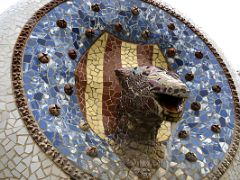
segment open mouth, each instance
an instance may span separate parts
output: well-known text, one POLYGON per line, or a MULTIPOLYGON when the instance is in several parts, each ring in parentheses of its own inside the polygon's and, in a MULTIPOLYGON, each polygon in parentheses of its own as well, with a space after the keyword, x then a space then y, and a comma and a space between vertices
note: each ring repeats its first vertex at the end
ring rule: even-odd
POLYGON ((181 113, 183 109, 184 98, 176 97, 169 95, 159 93, 155 93, 155 98, 158 103, 166 110, 170 113, 175 113, 173 114, 180 113, 181 113))

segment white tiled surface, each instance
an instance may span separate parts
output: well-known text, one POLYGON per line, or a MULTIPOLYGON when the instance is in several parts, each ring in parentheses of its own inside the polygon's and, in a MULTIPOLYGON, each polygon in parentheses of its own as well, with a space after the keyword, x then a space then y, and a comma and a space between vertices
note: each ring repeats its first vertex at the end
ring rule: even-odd
MULTIPOLYGON (((8 11, 0 15, 0 89, 0 179, 69 179, 69 177, 62 172, 38 147, 33 141, 26 129, 25 126, 20 118, 16 107, 12 90, 10 73, 11 59, 14 45, 21 29, 27 20, 32 16, 34 12, 45 4, 51 0, 22 0, 15 6, 8 11)), ((240 151, 239 151, 234 162, 222 178, 223 179, 237 179, 240 174, 240 151)))
POLYGON ((0 16, 0 88, 0 179, 14 179, 12 178, 21 179, 68 179, 68 177, 45 155, 33 141, 19 116, 15 102, 12 90, 10 71, 11 71, 11 59, 14 45, 21 29, 28 19, 32 16, 34 12, 50 0, 25 0, 0 16))

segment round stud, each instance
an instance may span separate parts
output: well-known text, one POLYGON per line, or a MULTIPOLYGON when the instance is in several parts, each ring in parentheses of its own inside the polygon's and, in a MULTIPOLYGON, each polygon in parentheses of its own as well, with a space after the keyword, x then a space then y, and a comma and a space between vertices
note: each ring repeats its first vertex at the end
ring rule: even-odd
POLYGON ((174 48, 169 48, 166 53, 167 55, 167 57, 172 58, 174 58, 176 54, 176 49, 174 48))
POLYGON ((194 75, 192 73, 188 73, 185 75, 185 79, 188 81, 192 81, 194 79, 194 75))
POLYGON ((201 104, 198 102, 193 102, 191 105, 191 109, 194 111, 199 111, 201 108, 201 104))
POLYGON ((187 131, 183 130, 184 131, 180 131, 178 134, 178 137, 182 139, 184 139, 188 137, 189 135, 189 133, 187 131))
POLYGON ((91 147, 87 147, 86 150, 86 154, 91 157, 97 157, 98 154, 97 149, 97 148, 93 146, 91 147))
POLYGON ((71 96, 73 93, 73 85, 71 84, 67 84, 64 86, 64 90, 67 95, 71 96))
POLYGON ((144 30, 142 33, 142 37, 145 39, 149 39, 150 35, 150 34, 149 30, 144 30))
POLYGON ((75 60, 77 57, 77 53, 74 49, 70 49, 68 52, 68 56, 73 60, 75 60))
POLYGON ((211 130, 215 133, 220 133, 221 132, 221 128, 220 125, 214 124, 216 125, 212 125, 211 128, 211 130))
POLYGON ((90 127, 88 123, 86 122, 81 122, 79 126, 81 130, 82 129, 84 131, 88 131, 90 127))
POLYGON ((212 85, 212 90, 217 93, 220 93, 221 91, 221 87, 218 85, 214 85, 213 87, 212 85))
POLYGON ((175 26, 173 23, 169 23, 171 24, 168 24, 168 29, 173 31, 173 29, 174 31, 176 27, 175 26))
POLYGON ((62 29, 67 28, 67 22, 66 21, 62 19, 63 20, 57 20, 57 22, 56 23, 59 28, 64 28, 62 29))
POLYGON ((49 56, 45 53, 39 53, 38 56, 38 60, 42 63, 44 64, 49 63, 50 59, 49 56))
POLYGON ((139 15, 140 11, 138 7, 135 6, 131 8, 131 11, 134 16, 135 16, 139 15))
POLYGON ((88 38, 92 38, 95 34, 95 30, 90 28, 88 29, 86 29, 85 34, 88 38))
POLYGON ((189 161, 190 162, 196 162, 197 160, 197 158, 195 154, 191 152, 187 152, 189 153, 185 154, 185 159, 189 161))
POLYGON ((119 22, 115 24, 115 29, 117 32, 121 32, 123 29, 123 27, 121 23, 119 22))
POLYGON ((99 12, 100 10, 100 5, 98 4, 93 4, 91 7, 91 9, 95 12, 99 12))
POLYGON ((54 116, 59 116, 60 114, 60 107, 56 104, 51 105, 49 106, 49 110, 50 114, 52 114, 54 116))
POLYGON ((203 57, 203 53, 199 51, 197 52, 195 52, 195 57, 199 59, 202 59, 203 57))

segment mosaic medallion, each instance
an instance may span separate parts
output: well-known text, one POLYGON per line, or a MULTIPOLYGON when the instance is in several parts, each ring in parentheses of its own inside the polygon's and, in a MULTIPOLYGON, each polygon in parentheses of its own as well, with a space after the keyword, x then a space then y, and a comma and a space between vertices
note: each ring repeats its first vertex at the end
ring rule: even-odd
POLYGON ((12 74, 14 90, 19 111, 32 137, 45 153, 64 171, 71 177, 75 179, 179 179, 200 179, 204 178, 217 179, 221 177, 230 164, 238 148, 240 122, 239 117, 240 109, 238 97, 232 77, 220 56, 206 38, 187 21, 170 9, 160 4, 150 0, 54 0, 38 11, 27 23, 18 38, 13 55, 12 74))

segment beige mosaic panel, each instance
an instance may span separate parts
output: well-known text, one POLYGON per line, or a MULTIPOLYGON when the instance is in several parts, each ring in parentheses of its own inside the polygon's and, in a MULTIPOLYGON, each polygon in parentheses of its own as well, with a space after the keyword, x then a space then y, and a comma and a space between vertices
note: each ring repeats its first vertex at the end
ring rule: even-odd
POLYGON ((105 138, 104 132, 104 128, 102 120, 102 106, 103 84, 103 64, 106 45, 108 37, 108 33, 104 33, 96 43, 90 48, 88 55, 87 66, 86 70, 87 74, 87 83, 85 95, 86 105, 86 117, 88 122, 90 126, 95 132, 97 134, 102 138, 105 138))
POLYGON ((0 179, 21 179, 36 180, 40 179, 49 180, 54 180, 69 179, 69 177, 62 172, 39 148, 32 139, 21 119, 16 106, 15 103, 11 81, 11 65, 13 48, 19 33, 25 23, 33 14, 37 10, 51 0, 23 0, 9 10, 0 15, 0 88, 0 179))
POLYGON ((161 123, 161 127, 158 131, 157 137, 157 141, 161 142, 163 141, 167 141, 171 135, 171 123, 166 121, 163 121, 162 125, 161 123))
POLYGON ((165 69, 168 69, 168 65, 166 60, 161 51, 157 45, 154 45, 153 47, 153 51, 152 62, 153 66, 161 67, 165 69))
POLYGON ((121 53, 121 58, 122 66, 123 68, 128 67, 136 67, 138 66, 137 55, 137 45, 135 44, 131 44, 126 42, 122 42, 121 53))

